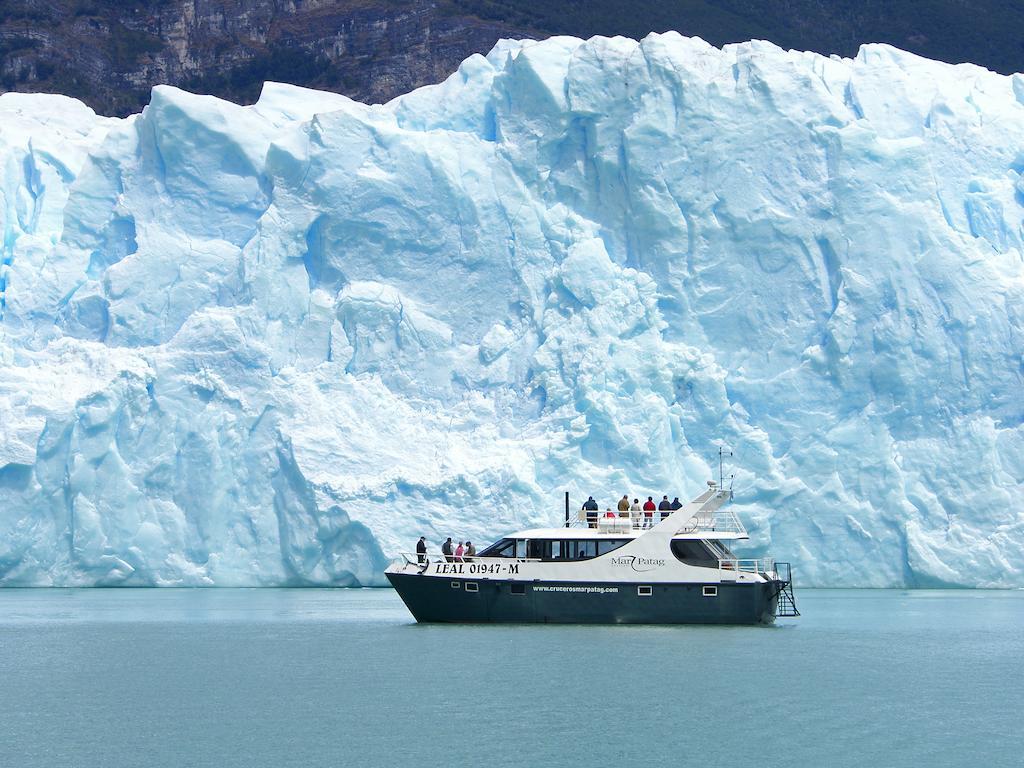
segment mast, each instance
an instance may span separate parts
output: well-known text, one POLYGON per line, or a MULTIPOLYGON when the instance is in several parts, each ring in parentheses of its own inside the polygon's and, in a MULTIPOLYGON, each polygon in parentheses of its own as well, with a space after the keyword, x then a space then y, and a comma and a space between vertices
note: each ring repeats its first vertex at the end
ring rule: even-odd
POLYGON ((720 445, 718 451, 719 456, 720 470, 719 489, 724 491, 724 456, 732 457, 733 455, 731 450, 727 451, 720 445))

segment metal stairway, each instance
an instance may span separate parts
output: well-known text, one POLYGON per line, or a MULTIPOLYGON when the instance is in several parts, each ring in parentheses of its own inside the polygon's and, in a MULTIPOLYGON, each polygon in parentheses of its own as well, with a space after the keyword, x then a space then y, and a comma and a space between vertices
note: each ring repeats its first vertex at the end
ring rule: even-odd
POLYGON ((778 589, 777 593, 778 599, 775 615, 779 617, 799 617, 800 613, 796 606, 792 585, 791 567, 789 563, 776 562, 775 567, 778 589))

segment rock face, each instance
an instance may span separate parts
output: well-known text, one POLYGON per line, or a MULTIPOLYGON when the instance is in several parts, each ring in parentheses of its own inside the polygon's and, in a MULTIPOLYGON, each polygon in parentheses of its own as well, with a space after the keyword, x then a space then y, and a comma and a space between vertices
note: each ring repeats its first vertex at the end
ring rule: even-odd
POLYGON ((0 4, 0 90, 53 91, 79 97, 105 114, 127 115, 140 110, 147 103, 152 85, 175 84, 197 92, 222 94, 247 103, 256 100, 264 80, 277 79, 334 90, 367 102, 381 102, 425 84, 443 81, 470 53, 488 51, 500 37, 511 35, 514 28, 505 23, 478 19, 448 2, 341 0, 284 3, 265 0, 151 0, 127 4, 106 0, 26 0, 0 4))
POLYGON ((583 2, 539 2, 531 0, 132 0, 0 0, 0 91, 51 92, 77 97, 101 114, 124 116, 142 110, 154 85, 167 84, 248 104, 257 99, 264 81, 271 80, 337 92, 367 103, 384 102, 422 85, 440 82, 471 54, 488 52, 500 38, 541 38, 561 34, 642 37, 653 31, 677 30, 719 45, 749 39, 769 40, 785 48, 854 57, 861 43, 888 43, 931 58, 954 63, 969 61, 1003 73, 1024 71, 1020 32, 1024 25, 1024 5, 997 0, 931 2, 924 13, 917 3, 893 3, 881 0, 709 0, 587 0, 583 2))
POLYGON ((853 61, 787 52, 760 42, 717 48, 669 33, 642 40, 553 38, 542 43, 501 43, 487 57, 471 56, 447 81, 373 108, 333 94, 269 84, 251 108, 160 86, 140 116, 102 119, 74 100, 52 96, 0 95, 3 252, 0 297, 0 582, 6 584, 378 584, 387 557, 410 548, 419 534, 486 541, 513 528, 558 522, 562 490, 610 504, 623 493, 692 496, 710 476, 717 444, 734 449, 736 502, 755 536, 750 549, 794 561, 801 584, 1024 586, 1024 336, 1024 156, 1024 79, 927 61, 885 46, 866 46, 853 61))

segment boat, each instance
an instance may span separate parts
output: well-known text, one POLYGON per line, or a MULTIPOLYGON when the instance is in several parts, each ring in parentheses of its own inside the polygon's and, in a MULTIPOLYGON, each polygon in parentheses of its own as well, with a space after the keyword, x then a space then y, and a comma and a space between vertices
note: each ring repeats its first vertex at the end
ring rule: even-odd
POLYGON ((793 592, 790 564, 767 558, 737 558, 729 544, 750 538, 737 515, 723 506, 732 498, 732 490, 723 488, 721 482, 708 481, 707 489, 680 509, 646 515, 642 512, 582 511, 571 521, 567 493, 565 527, 522 530, 503 537, 472 558, 404 552, 384 573, 417 622, 597 623, 602 624, 772 624, 777 617, 799 617, 793 592))

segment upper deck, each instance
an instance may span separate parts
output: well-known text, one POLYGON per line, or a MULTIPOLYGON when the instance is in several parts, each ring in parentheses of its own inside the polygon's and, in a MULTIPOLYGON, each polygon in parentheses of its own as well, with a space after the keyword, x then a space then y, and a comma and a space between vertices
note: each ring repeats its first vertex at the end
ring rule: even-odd
MULTIPOLYGON (((601 539, 613 535, 619 538, 634 538, 649 530, 651 525, 661 523, 663 513, 666 517, 672 513, 655 511, 650 519, 645 517, 643 512, 612 512, 604 511, 582 511, 565 527, 528 529, 510 534, 506 538, 559 540, 567 538, 568 531, 573 539, 601 539)), ((673 534, 673 538, 733 540, 748 539, 748 533, 736 514, 732 510, 720 508, 713 512, 699 512, 683 522, 673 534)))

